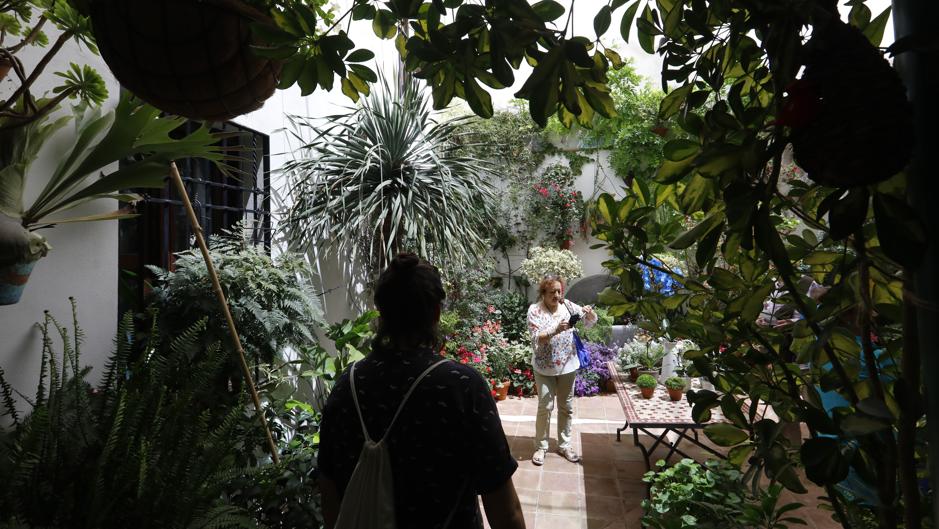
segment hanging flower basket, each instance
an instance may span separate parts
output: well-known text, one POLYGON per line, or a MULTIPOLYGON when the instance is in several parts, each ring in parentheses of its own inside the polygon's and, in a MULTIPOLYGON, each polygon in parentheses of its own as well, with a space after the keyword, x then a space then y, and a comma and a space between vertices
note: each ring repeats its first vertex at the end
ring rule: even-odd
POLYGON ((274 24, 268 16, 238 0, 94 0, 90 5, 94 34, 102 56, 119 82, 140 98, 165 112, 199 120, 219 121, 233 118, 260 108, 276 89, 282 66, 282 61, 257 56, 252 50, 253 37, 250 24, 256 22, 274 24))

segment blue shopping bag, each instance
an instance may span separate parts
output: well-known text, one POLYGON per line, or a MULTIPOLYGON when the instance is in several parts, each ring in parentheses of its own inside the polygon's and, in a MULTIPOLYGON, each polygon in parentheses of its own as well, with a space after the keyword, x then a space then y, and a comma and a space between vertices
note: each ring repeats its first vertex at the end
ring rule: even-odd
POLYGON ((589 354, 581 339, 576 331, 574 331, 573 336, 574 344, 576 348, 579 362, 579 367, 582 369, 587 367, 591 364, 589 354))

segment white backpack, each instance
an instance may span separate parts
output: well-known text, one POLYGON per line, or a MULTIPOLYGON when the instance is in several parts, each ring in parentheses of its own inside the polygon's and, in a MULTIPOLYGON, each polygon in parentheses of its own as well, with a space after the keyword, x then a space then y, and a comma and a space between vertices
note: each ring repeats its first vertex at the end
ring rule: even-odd
MULTIPOLYGON (((358 461, 349 481, 342 499, 335 529, 396 529, 393 482, 390 455, 386 442, 388 435, 411 394, 424 377, 447 360, 442 360, 427 368, 414 382, 404 396, 385 433, 378 442, 373 441, 368 434, 356 393, 354 377, 355 363, 351 366, 349 378, 353 397, 365 440, 358 461)), ((442 527, 447 528, 456 511, 454 507, 442 527)), ((457 501, 457 508, 462 497, 462 491, 457 501)))

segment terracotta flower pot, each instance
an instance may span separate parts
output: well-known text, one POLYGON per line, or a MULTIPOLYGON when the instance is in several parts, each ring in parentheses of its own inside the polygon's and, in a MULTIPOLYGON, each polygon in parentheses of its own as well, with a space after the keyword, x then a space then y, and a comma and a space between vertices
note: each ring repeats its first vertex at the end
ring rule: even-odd
POLYGON ((683 389, 674 389, 668 388, 668 393, 671 401, 678 401, 682 400, 683 393, 683 389))
POLYGON ((639 371, 638 367, 633 367, 629 369, 629 378, 631 382, 636 382, 636 379, 637 381, 639 375, 639 371))
POLYGON ((655 391, 655 387, 651 387, 647 388, 640 388, 641 394, 644 399, 651 399, 653 396, 655 391))
POLYGON ((18 303, 24 290, 32 270, 37 261, 33 260, 31 261, 19 262, 7 265, 0 266, 0 305, 10 305, 18 303))
POLYGON ((500 387, 495 388, 496 393, 495 400, 499 401, 506 400, 507 396, 510 385, 510 381, 504 381, 500 387))
POLYGON ((568 250, 573 246, 574 242, 572 239, 568 239, 560 243, 560 249, 567 250, 568 250))

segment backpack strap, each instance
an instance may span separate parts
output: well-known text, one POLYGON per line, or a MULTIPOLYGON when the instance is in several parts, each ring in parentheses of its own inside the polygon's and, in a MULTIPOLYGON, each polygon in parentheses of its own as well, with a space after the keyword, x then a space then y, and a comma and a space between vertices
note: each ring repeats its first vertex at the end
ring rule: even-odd
MULTIPOLYGON (((397 418, 403 409, 413 391, 427 374, 442 364, 449 361, 445 359, 437 362, 425 369, 417 378, 405 394, 388 427, 385 433, 378 442, 382 442, 391 430, 397 418)), ((352 364, 350 371, 350 381, 353 398, 356 409, 360 422, 365 440, 369 442, 373 442, 368 433, 357 397, 354 374, 356 363, 352 364)))

